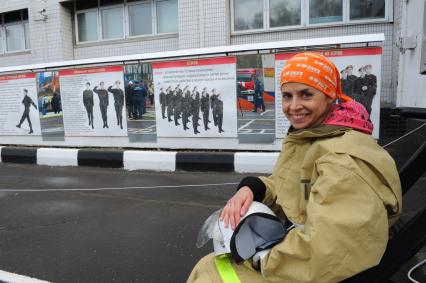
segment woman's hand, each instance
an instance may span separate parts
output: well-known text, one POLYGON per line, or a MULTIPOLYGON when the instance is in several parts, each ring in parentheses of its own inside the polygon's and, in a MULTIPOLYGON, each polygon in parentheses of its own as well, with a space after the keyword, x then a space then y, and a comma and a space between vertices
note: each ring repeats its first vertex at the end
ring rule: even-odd
POLYGON ((227 203, 223 209, 220 216, 220 221, 224 221, 225 227, 231 226, 232 230, 234 230, 240 221, 241 217, 244 216, 253 201, 254 196, 252 190, 247 186, 245 186, 240 189, 237 192, 231 199, 229 199, 227 203))

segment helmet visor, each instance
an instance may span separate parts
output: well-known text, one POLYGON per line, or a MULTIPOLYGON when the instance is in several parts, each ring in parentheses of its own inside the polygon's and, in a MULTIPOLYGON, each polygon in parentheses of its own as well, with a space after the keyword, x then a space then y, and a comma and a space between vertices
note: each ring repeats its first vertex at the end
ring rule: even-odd
POLYGON ((199 248, 203 247, 210 239, 213 239, 220 243, 223 243, 224 241, 222 234, 219 229, 219 217, 222 210, 223 209, 219 209, 214 212, 206 219, 199 232, 197 238, 196 246, 199 248))

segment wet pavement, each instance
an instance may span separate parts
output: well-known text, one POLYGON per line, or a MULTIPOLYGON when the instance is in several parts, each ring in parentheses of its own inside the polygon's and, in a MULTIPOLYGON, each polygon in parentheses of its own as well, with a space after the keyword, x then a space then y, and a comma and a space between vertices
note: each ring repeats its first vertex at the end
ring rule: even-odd
MULTIPOLYGON (((178 172, 171 173, 131 172, 115 169, 80 167, 51 167, 0 163, 0 252, 0 270, 33 277, 52 282, 184 282, 198 259, 212 250, 211 242, 201 249, 195 247, 197 233, 207 216, 222 206, 235 190, 235 186, 244 175, 232 173, 220 173, 178 172)), ((422 179, 404 200, 404 216, 414 214, 414 209, 422 206, 426 201, 424 190, 426 178, 422 179)), ((405 267, 404 271, 426 256, 423 251, 405 267)), ((395 282, 409 282, 401 272, 395 282)), ((414 276, 421 280, 421 270, 414 276)))

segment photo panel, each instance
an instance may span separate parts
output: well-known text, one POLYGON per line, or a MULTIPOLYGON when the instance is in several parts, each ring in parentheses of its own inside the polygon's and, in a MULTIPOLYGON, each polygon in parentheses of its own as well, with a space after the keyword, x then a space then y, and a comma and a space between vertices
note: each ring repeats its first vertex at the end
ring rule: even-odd
MULTIPOLYGON (((373 138, 379 138, 380 118, 380 103, 381 81, 381 68, 382 50, 379 46, 369 48, 356 48, 333 50, 317 50, 315 51, 329 58, 337 67, 340 72, 343 93, 351 97, 356 101, 363 104, 369 114, 374 127, 373 134, 373 138)), ((281 107, 282 101, 281 95, 276 95, 276 138, 284 138, 290 126, 289 122, 284 115, 281 107)), ((279 84, 281 71, 286 61, 299 52, 292 53, 283 53, 275 55, 275 63, 276 91, 279 92, 280 88, 279 84)))
POLYGON ((63 141, 65 134, 63 120, 62 105, 59 78, 59 72, 41 72, 36 74, 38 101, 37 103, 40 117, 42 137, 44 141, 63 141))
POLYGON ((38 113, 37 98, 36 75, 35 73, 26 73, 28 74, 5 75, 0 77, 0 135, 25 135, 40 136, 41 132, 40 121, 38 113))
POLYGON ((152 63, 143 63, 139 64, 124 65, 125 94, 126 96, 126 108, 129 142, 156 142, 157 135, 156 122, 156 109, 154 95, 154 89, 152 67, 152 63))
POLYGON ((275 77, 274 54, 265 54, 263 55, 255 54, 253 55, 241 55, 237 56, 237 81, 236 86, 237 90, 238 124, 238 137, 239 143, 273 143, 275 139, 275 77))
POLYGON ((124 84, 123 79, 123 66, 106 66, 106 67, 79 69, 63 70, 59 72, 65 131, 65 136, 127 136, 127 124, 125 106, 124 84))
POLYGON ((157 115, 157 129, 159 137, 237 137, 236 90, 236 57, 222 57, 207 59, 163 62, 153 64, 156 109, 157 115))

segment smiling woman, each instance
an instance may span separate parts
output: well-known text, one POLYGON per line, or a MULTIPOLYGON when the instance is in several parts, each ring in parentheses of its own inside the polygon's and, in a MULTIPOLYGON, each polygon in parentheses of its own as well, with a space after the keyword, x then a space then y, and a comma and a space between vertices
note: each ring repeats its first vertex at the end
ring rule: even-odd
MULTIPOLYGON (((191 273, 188 282, 278 282, 282 283, 339 282, 379 263, 386 248, 389 226, 395 223, 401 212, 401 191, 399 178, 394 161, 386 151, 379 146, 371 136, 373 127, 365 107, 342 94, 339 71, 330 60, 319 54, 308 52, 295 55, 284 65, 280 78, 280 85, 283 97, 283 110, 291 124, 281 152, 271 176, 245 177, 238 186, 238 190, 221 211, 220 218, 225 226, 239 231, 241 218, 254 201, 262 202, 272 209, 291 228, 279 243, 259 251, 243 264, 239 264, 209 255, 200 260, 191 273), (227 281, 231 274, 240 281, 227 281)), ((235 258, 234 253, 229 256, 235 258)))

